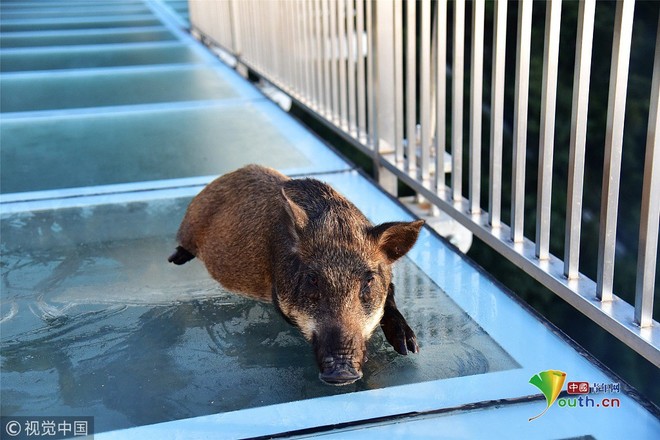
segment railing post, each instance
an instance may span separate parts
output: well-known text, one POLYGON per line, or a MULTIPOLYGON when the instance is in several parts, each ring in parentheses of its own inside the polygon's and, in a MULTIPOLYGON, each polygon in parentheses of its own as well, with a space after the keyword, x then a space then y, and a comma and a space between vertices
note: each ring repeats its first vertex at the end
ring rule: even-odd
POLYGON ((579 261, 584 174, 590 77, 595 10, 596 0, 586 0, 579 5, 574 78, 573 82, 572 115, 570 142, 565 235, 564 268, 564 274, 569 280, 577 279, 579 275, 579 261))
POLYGON ((435 181, 434 186, 436 193, 444 192, 446 187, 445 182, 445 163, 446 141, 446 105, 447 93, 446 88, 447 54, 447 0, 439 0, 437 4, 435 29, 436 37, 436 65, 435 88, 436 92, 435 113, 436 117, 435 148, 436 153, 435 172, 435 181))
POLYGON ((497 0, 494 24, 493 39, 493 62, 491 88, 490 160, 489 210, 489 223, 492 228, 501 228, 501 220, 502 161, 504 122, 504 108, 506 40, 507 0, 497 0))
POLYGON ((601 202, 596 297, 602 301, 611 301, 613 297, 613 285, 618 205, 626 98, 632 35, 632 29, 635 0, 623 0, 617 2, 615 19, 608 103, 607 125, 605 143, 605 154, 601 202))
POLYGON ((373 96, 374 103, 373 108, 376 115, 371 115, 376 127, 372 127, 372 138, 374 142, 374 171, 379 184, 393 195, 397 195, 397 179, 395 175, 385 169, 381 163, 381 154, 394 152, 395 142, 395 128, 393 122, 395 118, 395 90, 392 86, 395 82, 394 55, 394 40, 392 31, 394 20, 393 3, 388 1, 372 1, 372 43, 369 54, 373 68, 375 86, 373 96))
POLYGON ((477 0, 472 3, 472 25, 470 90, 469 143, 469 161, 468 178, 469 210, 470 214, 477 214, 481 212, 480 203, 481 181, 481 159, 483 95, 483 66, 485 1, 477 0))
POLYGON ((546 12, 545 39, 543 73, 539 149, 538 181, 536 219, 536 256, 541 260, 549 259, 552 177, 554 142, 555 121, 559 50, 561 15, 561 0, 551 0, 547 3, 546 12))
POLYGON ((453 51, 452 74, 452 112, 451 116, 452 130, 451 153, 452 151, 452 164, 451 189, 452 198, 455 202, 462 199, 462 163, 463 141, 463 92, 464 66, 465 0, 456 0, 454 4, 454 30, 453 51))
POLYGON ((240 57, 242 51, 240 33, 240 26, 239 22, 238 9, 235 0, 229 0, 230 18, 231 37, 232 45, 231 50, 235 56, 240 57))
POLYGON ((653 322, 653 311, 654 287, 656 268, 656 258, 659 232, 658 227, 660 220, 660 175, 660 152, 658 148, 660 141, 660 113, 659 109, 660 93, 660 19, 659 19, 656 39, 655 54, 649 111, 649 115, 643 184, 642 199, 640 218, 640 232, 637 267, 635 302, 635 314, 634 321, 641 327, 650 327, 653 322))
POLYGON ((511 224, 511 238, 513 242, 520 243, 524 241, 523 229, 524 225, 525 178, 526 147, 528 108, 530 63, 531 41, 532 12, 533 0, 520 0, 518 11, 518 28, 516 62, 514 119, 512 181, 511 224))

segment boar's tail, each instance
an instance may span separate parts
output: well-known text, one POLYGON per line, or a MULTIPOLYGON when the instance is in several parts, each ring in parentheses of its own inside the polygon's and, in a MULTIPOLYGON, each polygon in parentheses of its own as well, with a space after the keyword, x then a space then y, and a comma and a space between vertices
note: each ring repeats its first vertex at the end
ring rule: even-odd
POLYGON ((177 265, 182 265, 196 257, 191 253, 182 247, 178 246, 173 254, 168 257, 168 261, 177 265))

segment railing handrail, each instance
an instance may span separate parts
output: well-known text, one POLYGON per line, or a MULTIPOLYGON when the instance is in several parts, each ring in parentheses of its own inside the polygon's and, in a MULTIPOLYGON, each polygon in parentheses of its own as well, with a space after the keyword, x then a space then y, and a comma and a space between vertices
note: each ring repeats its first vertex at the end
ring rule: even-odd
POLYGON ((383 184, 390 172, 474 233, 477 237, 654 364, 660 367, 660 328, 652 317, 660 214, 660 110, 660 31, 657 35, 649 109, 640 222, 639 247, 634 307, 612 293, 626 100, 635 0, 617 1, 611 63, 596 282, 579 272, 585 153, 596 1, 586 0, 579 3, 573 87, 564 259, 551 255, 549 244, 557 82, 562 1, 546 1, 535 241, 523 235, 529 109, 530 61, 533 1, 525 0, 518 2, 513 137, 511 227, 501 219, 505 72, 508 1, 493 2, 493 55, 489 153, 488 209, 481 204, 483 82, 485 1, 471 1, 469 84, 468 177, 467 198, 463 194, 463 149, 465 23, 466 3, 461 0, 452 2, 452 17, 448 17, 448 1, 299 0, 282 2, 189 0, 192 25, 205 39, 231 53, 242 64, 281 89, 364 152, 373 157, 383 184), (447 126, 451 128, 451 167, 445 163, 447 126), (447 116, 447 79, 451 80, 451 112, 447 116), (445 185, 445 171, 451 168, 451 184, 445 185), (452 60, 446 59, 450 39, 452 60))

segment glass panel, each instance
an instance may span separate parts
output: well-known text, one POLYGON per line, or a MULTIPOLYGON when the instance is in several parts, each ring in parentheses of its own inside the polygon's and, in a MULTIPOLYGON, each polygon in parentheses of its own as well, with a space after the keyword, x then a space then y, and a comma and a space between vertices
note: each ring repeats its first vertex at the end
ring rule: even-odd
POLYGON ((400 357, 387 343, 379 330, 372 337, 363 379, 345 387, 329 387, 320 381, 311 348, 295 329, 285 323, 272 306, 230 294, 209 278, 198 260, 177 268, 165 260, 175 246, 173 235, 190 199, 175 199, 4 215, 0 225, 2 240, 2 363, 1 411, 3 415, 92 414, 98 430, 109 430, 309 398, 452 377, 481 374, 515 368, 519 365, 414 264, 405 258, 395 269, 398 304, 418 336, 421 354, 400 357))
POLYGON ((92 73, 81 72, 35 77, 28 75, 9 76, 0 83, 0 107, 3 112, 14 112, 38 110, 93 107, 197 100, 212 100, 239 96, 231 85, 224 81, 213 69, 204 68, 173 69, 163 68, 140 71, 127 71, 92 73))
POLYGON ((78 31, 43 34, 39 33, 31 35, 21 34, 16 35, 6 34, 2 36, 2 45, 3 49, 14 48, 52 46, 64 46, 81 45, 104 44, 139 43, 161 41, 171 41, 176 39, 168 30, 155 28, 154 30, 144 31, 133 31, 119 32, 115 31, 107 32, 90 31, 78 32, 78 31))
POLYGON ((86 49, 72 49, 66 48, 62 50, 31 50, 27 52, 13 52, 0 54, 0 71, 7 72, 49 70, 109 67, 163 64, 192 63, 201 62, 200 57, 188 46, 176 44, 168 44, 161 47, 138 48, 130 47, 111 49, 96 48, 86 49))
POLYGON ((70 29, 88 29, 107 28, 130 27, 138 27, 158 25, 161 23, 150 14, 143 14, 130 16, 125 18, 120 16, 111 17, 107 19, 102 18, 98 19, 91 19, 87 21, 83 19, 69 20, 62 20, 52 21, 48 19, 36 20, 19 20, 13 21, 7 20, 0 25, 0 32, 19 32, 70 29))
POLYGON ((311 162, 299 150, 304 140, 290 141, 279 128, 294 131, 291 124, 278 126, 257 105, 246 104, 181 109, 174 107, 160 111, 100 114, 27 119, 0 120, 0 159, 3 171, 0 177, 0 186, 3 193, 7 193, 189 177, 221 174, 249 163, 258 163, 282 169, 307 166, 311 162))

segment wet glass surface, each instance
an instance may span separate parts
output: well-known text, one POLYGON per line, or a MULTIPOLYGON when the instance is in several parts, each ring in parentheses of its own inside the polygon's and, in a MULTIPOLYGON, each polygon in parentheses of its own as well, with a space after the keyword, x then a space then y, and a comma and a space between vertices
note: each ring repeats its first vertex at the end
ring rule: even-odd
POLYGON ((121 71, 88 73, 84 71, 59 75, 43 76, 36 78, 30 75, 4 78, 0 86, 0 108, 2 112, 17 112, 56 109, 85 108, 99 106, 127 105, 198 100, 226 99, 239 96, 233 87, 221 78, 213 69, 198 67, 196 68, 164 68, 135 71, 121 71))
POLYGON ((0 26, 0 32, 19 32, 68 29, 95 29, 99 28, 140 27, 157 25, 161 23, 150 13, 129 16, 113 15, 99 18, 95 17, 86 18, 82 17, 77 18, 56 20, 46 19, 24 20, 5 20, 0 26))
POLYGON ((103 4, 97 1, 93 2, 81 3, 71 3, 63 5, 43 3, 38 7, 34 7, 30 10, 30 4, 20 3, 13 5, 5 3, 3 13, 5 19, 26 20, 43 19, 45 18, 53 20, 60 18, 71 19, 69 18, 78 17, 82 20, 88 17, 97 17, 107 15, 138 15, 151 13, 149 9, 146 5, 138 3, 131 4, 111 3, 103 4))
POLYGON ((363 379, 355 384, 338 388, 321 384, 310 347, 293 327, 288 326, 270 304, 256 302, 228 293, 210 278, 197 260, 177 268, 165 260, 175 245, 174 234, 189 198, 3 215, 0 225, 2 239, 1 364, 2 373, 1 408, 2 415, 94 414, 97 429, 103 431, 315 397, 516 368, 518 364, 435 284, 409 260, 403 259, 396 267, 397 303, 418 336, 421 351, 418 355, 400 356, 387 344, 379 330, 372 337, 363 379))
POLYGON ((107 49, 102 47, 80 48, 65 48, 54 50, 49 48, 32 50, 28 53, 22 52, 11 52, 0 54, 0 71, 8 72, 73 69, 108 67, 194 63, 202 62, 200 58, 189 46, 181 44, 167 44, 160 47, 127 47, 107 49))
POLYGON ((221 174, 250 163, 259 163, 277 168, 302 167, 311 163, 300 150, 257 105, 249 103, 235 105, 194 108, 171 108, 155 111, 62 116, 30 119, 5 119, 0 122, 0 159, 4 172, 0 176, 0 191, 7 193, 145 181, 221 174))
POLYGON ((63 31, 56 34, 47 33, 27 34, 7 34, 2 36, 2 45, 3 49, 12 48, 39 47, 48 46, 67 46, 80 45, 103 44, 137 43, 161 41, 172 41, 176 39, 170 32, 163 28, 158 27, 154 27, 150 30, 140 31, 128 30, 125 32, 109 31, 63 31))

